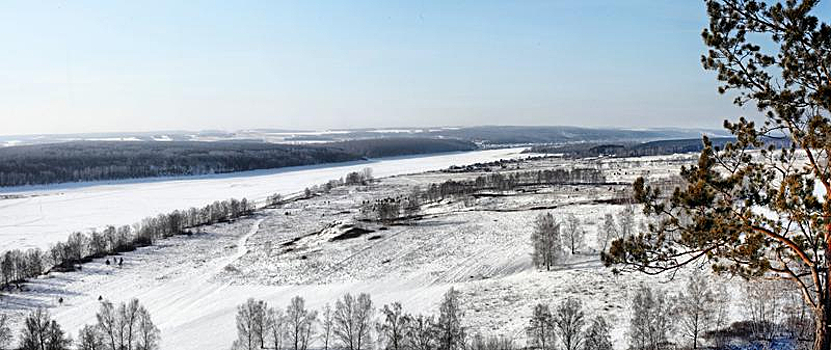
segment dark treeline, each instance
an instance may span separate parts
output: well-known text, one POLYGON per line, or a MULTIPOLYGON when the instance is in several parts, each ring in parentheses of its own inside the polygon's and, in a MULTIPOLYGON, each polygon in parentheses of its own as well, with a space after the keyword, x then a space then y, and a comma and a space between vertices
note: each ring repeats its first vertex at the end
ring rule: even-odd
POLYGON ((461 151, 472 151, 478 149, 478 146, 472 142, 456 139, 431 138, 421 137, 399 137, 397 138, 378 138, 354 140, 324 144, 326 146, 342 149, 347 152, 373 158, 381 157, 411 155, 433 153, 461 151))
POLYGON ((574 169, 551 169, 532 171, 518 171, 507 173, 492 173, 479 176, 472 180, 448 180, 442 183, 431 184, 424 193, 424 198, 433 201, 440 200, 452 196, 473 194, 480 191, 491 190, 508 191, 524 186, 575 184, 597 184, 606 182, 605 176, 601 170, 592 168, 576 168, 574 169))
POLYGON ((139 247, 152 245, 155 240, 189 232, 190 228, 232 220, 252 213, 255 208, 253 204, 245 199, 231 199, 223 201, 218 201, 201 208, 192 208, 146 218, 139 223, 119 227, 109 226, 101 231, 93 230, 87 233, 73 232, 66 241, 53 244, 47 251, 35 248, 24 251, 17 249, 5 251, 0 257, 0 289, 5 289, 50 271, 70 271, 78 268, 80 264, 99 258, 134 250, 139 247))
POLYGON ((88 142, 87 141, 0 148, 0 186, 13 186, 88 181, 111 180, 166 176, 198 175, 347 161, 361 159, 360 155, 329 147, 287 145, 251 142, 88 142))
POLYGON ((328 193, 333 189, 337 187, 346 186, 368 185, 373 182, 374 179, 371 168, 365 168, 358 172, 350 172, 343 178, 331 180, 321 185, 317 185, 304 189, 304 197, 309 198, 319 193, 328 193))
MULTIPOLYGON (((562 145, 541 145, 530 148, 527 152, 534 153, 542 153, 563 154, 569 157, 578 158, 603 156, 626 157, 635 157, 665 155, 700 152, 705 147, 701 138, 691 139, 663 140, 640 143, 607 144, 589 143, 562 145)), ((736 142, 735 138, 731 137, 708 138, 714 148, 722 148, 729 142, 736 142)), ((788 141, 770 138, 765 138, 765 144, 779 148, 788 146, 788 141)))
POLYGON ((457 151, 470 151, 478 148, 473 142, 450 139, 409 138, 382 138, 378 139, 354 140, 318 145, 294 145, 253 142, 195 142, 183 141, 161 142, 127 141, 114 142, 106 141, 81 141, 0 148, 0 187, 91 181, 114 180, 168 176, 182 176, 212 174, 359 160, 366 157, 381 157, 457 151))
POLYGON ((518 170, 519 166, 518 164, 528 162, 552 158, 555 156, 547 155, 542 155, 538 156, 531 156, 522 158, 502 159, 489 162, 484 162, 476 163, 460 166, 454 165, 440 171, 447 173, 458 173, 478 171, 489 172, 493 171, 494 168, 505 169, 509 169, 513 164, 518 170))

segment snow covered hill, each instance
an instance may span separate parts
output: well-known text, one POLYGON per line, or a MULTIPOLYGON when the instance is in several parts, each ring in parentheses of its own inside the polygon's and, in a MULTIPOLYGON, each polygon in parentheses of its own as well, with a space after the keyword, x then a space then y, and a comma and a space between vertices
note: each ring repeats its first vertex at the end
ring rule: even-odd
MULTIPOLYGON (((410 312, 434 313, 442 296, 451 286, 460 290, 465 311, 464 323, 473 331, 512 336, 521 342, 533 306, 540 302, 553 304, 569 296, 583 300, 588 315, 605 314, 614 326, 614 341, 623 349, 630 295, 641 282, 656 284, 667 290, 678 290, 680 283, 667 277, 615 276, 599 262, 595 241, 596 229, 605 214, 621 211, 624 206, 605 203, 626 186, 576 185, 545 187, 498 196, 484 196, 472 201, 445 200, 423 207, 421 219, 390 224, 363 221, 358 207, 367 200, 407 193, 413 188, 452 179, 471 178, 486 172, 455 173, 435 172, 385 178, 371 185, 338 187, 330 193, 263 211, 249 218, 205 228, 190 236, 178 236, 124 255, 124 266, 108 265, 101 258, 73 273, 55 273, 26 285, 27 291, 0 299, 0 308, 20 313, 37 306, 48 306, 61 324, 74 333, 85 324, 93 323, 100 297, 117 302, 137 297, 146 305, 162 332, 162 349, 228 349, 234 338, 236 306, 251 296, 282 307, 295 295, 303 296, 311 308, 319 309, 346 293, 369 292, 377 306, 398 301, 410 312), (530 236, 534 219, 544 211, 559 217, 573 213, 587 231, 586 244, 553 271, 540 271, 532 266, 530 236)), ((690 158, 658 157, 633 160, 596 160, 581 164, 555 159, 510 165, 506 171, 580 166, 599 166, 608 174, 610 182, 627 182, 642 174, 653 178, 669 176, 690 158)))

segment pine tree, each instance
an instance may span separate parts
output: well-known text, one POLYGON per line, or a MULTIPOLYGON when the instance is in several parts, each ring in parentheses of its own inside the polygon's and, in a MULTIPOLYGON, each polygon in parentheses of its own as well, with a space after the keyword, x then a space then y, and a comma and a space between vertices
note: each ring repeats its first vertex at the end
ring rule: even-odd
POLYGON ((812 310, 814 321, 814 350, 831 349, 831 219, 831 169, 828 164, 831 147, 831 63, 831 26, 816 14, 817 0, 760 1, 756 0, 705 0, 710 23, 701 35, 709 49, 701 60, 705 69, 715 71, 720 82, 719 93, 733 93, 735 105, 757 107, 761 123, 742 118, 735 122, 725 121, 725 126, 737 139, 720 148, 714 147, 707 137, 696 165, 681 170, 684 183, 668 197, 642 179, 635 181, 635 199, 645 205, 645 213, 658 221, 649 232, 613 243, 605 260, 609 264, 621 264, 622 268, 655 273, 676 269, 702 259, 709 259, 716 271, 751 278, 775 278, 790 281, 789 288, 798 290, 812 310))

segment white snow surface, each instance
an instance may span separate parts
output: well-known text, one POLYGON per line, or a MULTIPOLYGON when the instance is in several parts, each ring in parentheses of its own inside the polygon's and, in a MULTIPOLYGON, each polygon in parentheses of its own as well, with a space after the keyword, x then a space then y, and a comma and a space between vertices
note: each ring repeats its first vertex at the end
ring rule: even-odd
POLYGON ((442 169, 454 165, 462 165, 525 156, 520 154, 523 149, 516 148, 423 156, 386 158, 375 160, 242 172, 227 174, 191 177, 146 179, 122 181, 81 183, 41 186, 6 188, 0 189, 0 251, 18 248, 24 249, 34 247, 45 248, 52 243, 65 240, 71 232, 100 229, 108 225, 115 226, 133 224, 146 217, 181 209, 203 206, 217 200, 233 198, 260 201, 269 195, 279 193, 284 195, 299 192, 305 188, 343 177, 348 173, 370 167, 376 177, 383 177, 442 169))
MULTIPOLYGON (((376 307, 398 301, 411 313, 436 313, 442 296, 451 286, 461 291, 465 325, 472 333, 505 334, 524 344, 524 329, 535 303, 554 305, 571 296, 583 301, 587 315, 604 315, 613 326, 613 340, 617 349, 624 349, 631 295, 639 283, 648 283, 668 293, 682 288, 684 271, 672 281, 668 276, 650 277, 638 274, 616 276, 601 264, 597 256, 596 229, 605 214, 622 210, 623 206, 598 203, 598 199, 610 199, 624 186, 552 186, 505 196, 479 198, 472 202, 446 200, 425 206, 423 220, 388 226, 358 221, 358 205, 365 200, 407 193, 414 186, 424 186, 449 179, 470 178, 478 173, 428 173, 387 178, 370 186, 347 186, 334 189, 330 194, 290 203, 281 208, 266 210, 248 218, 203 228, 202 232, 158 241, 157 245, 124 254, 124 266, 120 268, 101 259, 85 264, 82 271, 51 274, 26 284, 27 291, 15 293, 0 299, 0 308, 19 316, 37 306, 47 306, 64 328, 74 335, 85 324, 94 323, 100 297, 117 303, 136 297, 147 307, 162 333, 162 350, 227 350, 235 338, 235 308, 249 298, 263 299, 273 306, 284 308, 292 297, 302 295, 311 309, 319 309, 347 293, 370 293, 376 307), (587 229, 586 244, 553 271, 539 271, 531 265, 530 229, 537 214, 548 211, 559 217, 573 213, 587 229), (359 226, 373 232, 343 240, 331 240, 351 226, 359 226)), ((676 171, 679 163, 642 159, 633 162, 615 160, 601 162, 616 182, 647 174, 659 177, 676 171)), ((562 160, 537 161, 547 167, 578 166, 562 160)))

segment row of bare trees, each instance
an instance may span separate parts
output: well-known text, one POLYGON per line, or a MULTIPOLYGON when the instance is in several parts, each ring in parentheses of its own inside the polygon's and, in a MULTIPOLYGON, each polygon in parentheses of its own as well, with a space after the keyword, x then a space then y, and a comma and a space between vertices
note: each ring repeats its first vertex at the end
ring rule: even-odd
POLYGON ((750 348, 769 348, 778 343, 786 343, 788 348, 809 348, 813 340, 813 325, 810 310, 798 294, 784 287, 782 281, 749 281, 744 284, 742 300, 733 301, 724 283, 712 283, 703 272, 696 271, 688 277, 684 288, 674 294, 642 284, 635 292, 630 303, 632 313, 628 333, 629 348, 635 350, 653 350, 677 347, 692 349, 707 348, 723 349, 742 344, 751 344, 750 348), (731 308, 741 310, 742 321, 730 322, 729 312, 731 308))
MULTIPOLYGON (((532 260, 536 268, 548 270, 560 263, 568 255, 578 254, 586 248, 586 231, 582 222, 573 214, 566 214, 559 218, 550 213, 544 213, 537 216, 534 223, 531 239, 533 249, 532 260)), ((596 250, 603 252, 612 240, 633 235, 635 230, 635 206, 627 205, 617 213, 607 213, 597 225, 596 250)))
MULTIPOLYGON (((38 308, 29 312, 24 319, 24 324, 19 336, 17 350, 69 350, 73 348, 79 350, 159 350, 160 335, 159 329, 155 326, 147 309, 135 298, 126 303, 121 303, 117 306, 108 301, 102 301, 100 309, 96 315, 97 323, 92 325, 86 325, 79 331, 78 338, 74 341, 61 327, 46 309, 38 308)), ((12 349, 13 337, 9 316, 0 314, 0 349, 12 349)))
POLYGON ((565 219, 559 220, 550 213, 539 214, 534 223, 534 229, 532 233, 531 238, 533 248, 532 257, 532 261, 537 268, 548 270, 560 262, 566 254, 574 255, 580 251, 585 245, 585 231, 582 226, 579 219, 573 214, 566 215, 565 219))
MULTIPOLYGON (((439 183, 433 183, 423 190, 416 185, 409 193, 363 202, 361 208, 362 216, 366 219, 387 222, 405 218, 410 218, 419 213, 422 205, 438 202, 447 198, 458 197, 467 200, 477 193, 484 191, 509 191, 524 186, 571 184, 605 183, 606 179, 601 170, 593 168, 576 168, 572 169, 550 169, 535 171, 518 171, 503 173, 492 173, 479 176, 471 180, 449 180, 439 183)), ((576 250, 578 241, 574 240, 570 247, 572 251, 576 250)))
MULTIPOLYGON (((461 324, 463 314, 460 304, 459 293, 452 289, 445 294, 437 317, 404 313, 401 303, 386 304, 378 311, 368 294, 362 293, 356 297, 350 294, 343 295, 335 304, 333 308, 327 304, 321 312, 310 310, 305 306, 305 301, 301 296, 294 297, 284 311, 278 308, 270 307, 266 302, 252 299, 239 306, 236 318, 238 339, 233 343, 232 350, 277 349, 307 350, 314 341, 320 349, 364 350, 377 347, 390 350, 463 350, 467 343, 464 329, 461 324)), ((494 342, 480 336, 471 338, 483 347, 494 342)))
POLYGON ((484 190, 507 191, 526 186, 580 184, 598 184, 605 183, 606 179, 602 170, 594 168, 580 168, 564 169, 550 169, 534 171, 528 171, 498 172, 479 176, 471 180, 448 180, 442 183, 431 184, 425 191, 423 195, 424 199, 432 202, 441 200, 448 197, 470 195, 484 190))
POLYGON ((581 302, 573 297, 564 300, 552 310, 547 304, 537 304, 534 308, 532 316, 526 329, 528 340, 528 347, 533 349, 548 350, 560 349, 569 350, 612 350, 612 344, 610 330, 610 326, 602 316, 598 316, 590 320, 585 313, 581 302))
POLYGON ((355 172, 349 172, 346 176, 339 179, 334 179, 320 185, 315 185, 304 189, 304 197, 309 198, 318 193, 328 193, 335 188, 345 186, 364 186, 373 182, 374 178, 372 168, 367 167, 355 172))
POLYGON ((152 245, 155 240, 161 239, 188 232, 190 228, 231 220, 251 214, 256 207, 247 200, 230 199, 223 201, 218 201, 201 208, 193 208, 147 218, 138 223, 119 227, 109 226, 100 231, 94 229, 88 233, 72 232, 66 241, 53 244, 45 251, 35 248, 24 251, 17 249, 9 250, 0 254, 0 290, 52 271, 67 271, 75 269, 78 265, 92 260, 92 259, 134 250, 138 247, 152 245))

